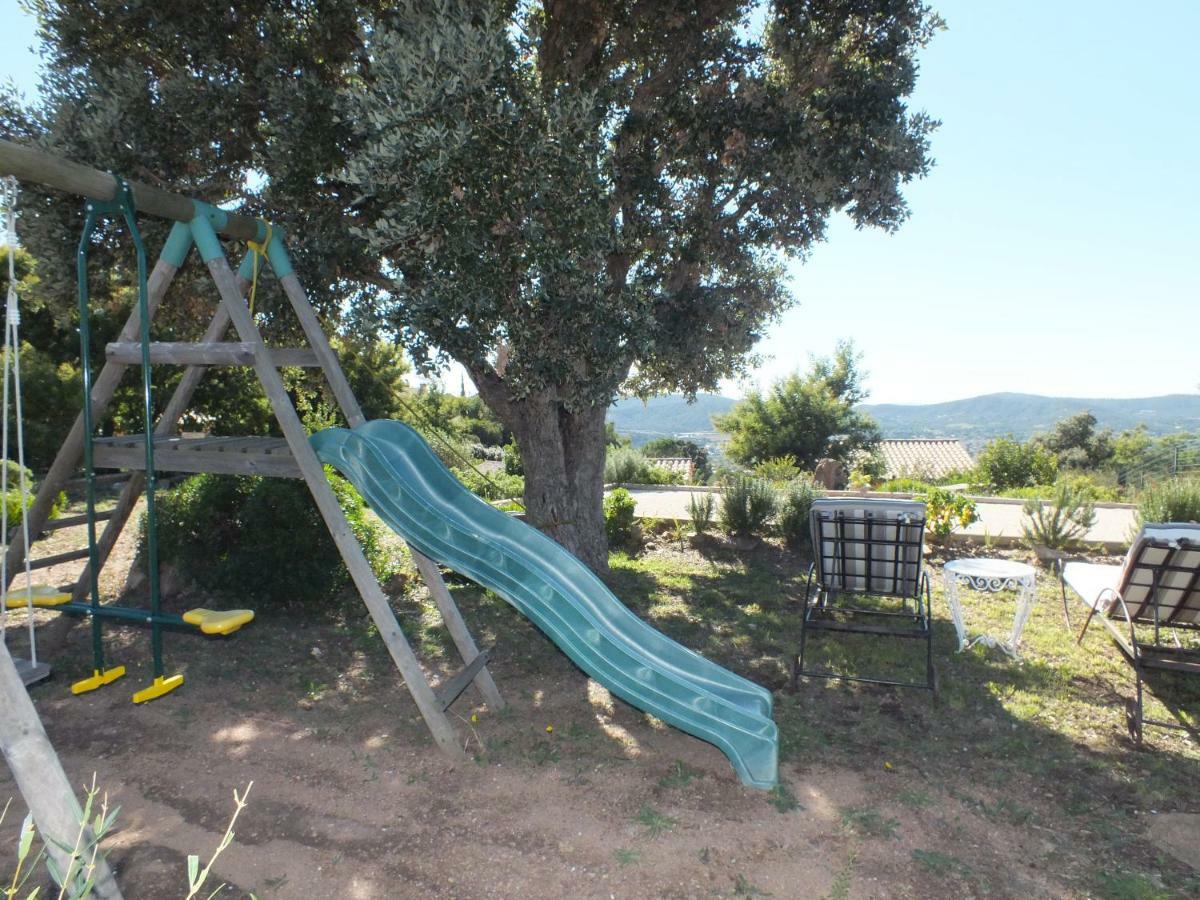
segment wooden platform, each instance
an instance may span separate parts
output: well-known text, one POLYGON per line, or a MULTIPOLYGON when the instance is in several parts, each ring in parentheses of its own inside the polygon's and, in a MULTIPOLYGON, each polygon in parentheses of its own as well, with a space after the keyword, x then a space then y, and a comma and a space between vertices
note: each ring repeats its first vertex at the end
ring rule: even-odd
MULTIPOLYGON (((285 439, 269 437, 213 437, 201 438, 159 437, 154 440, 155 471, 172 472, 230 474, 301 478, 302 474, 285 439)), ((144 437, 137 435, 95 439, 93 454, 95 468, 145 470, 144 437)))

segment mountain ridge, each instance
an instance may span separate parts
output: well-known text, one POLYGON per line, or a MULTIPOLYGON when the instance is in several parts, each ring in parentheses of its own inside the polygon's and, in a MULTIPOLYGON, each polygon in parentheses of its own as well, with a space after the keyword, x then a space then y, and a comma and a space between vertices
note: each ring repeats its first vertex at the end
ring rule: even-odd
MULTIPOLYGON (((974 450, 993 437, 1011 435, 1020 441, 1050 429, 1058 420, 1088 409, 1098 419, 1098 427, 1121 431, 1144 423, 1151 434, 1158 435, 1180 432, 1200 432, 1200 394, 1174 394, 1137 398, 1096 398, 1058 397, 1012 392, 1000 392, 933 404, 861 404, 857 409, 877 419, 886 438, 959 438, 974 450)), ((610 406, 609 417, 619 432, 630 435, 638 445, 659 436, 687 434, 706 437, 709 442, 718 439, 710 418, 728 411, 738 400, 713 394, 701 394, 692 405, 681 395, 666 395, 643 401, 627 397, 610 406)))

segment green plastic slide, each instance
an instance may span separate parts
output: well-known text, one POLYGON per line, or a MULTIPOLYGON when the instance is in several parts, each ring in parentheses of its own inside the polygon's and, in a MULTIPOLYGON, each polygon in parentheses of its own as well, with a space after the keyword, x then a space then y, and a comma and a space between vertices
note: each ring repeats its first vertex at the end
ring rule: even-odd
POLYGON ((310 438, 319 457, 345 474, 381 518, 421 553, 496 592, 537 625, 581 669, 620 698, 678 728, 717 746, 727 755, 743 783, 762 789, 777 784, 778 731, 772 716, 772 697, 767 690, 713 663, 658 632, 626 608, 591 570, 552 539, 476 497, 456 479, 418 434, 401 422, 376 420, 349 430, 333 427, 310 438))

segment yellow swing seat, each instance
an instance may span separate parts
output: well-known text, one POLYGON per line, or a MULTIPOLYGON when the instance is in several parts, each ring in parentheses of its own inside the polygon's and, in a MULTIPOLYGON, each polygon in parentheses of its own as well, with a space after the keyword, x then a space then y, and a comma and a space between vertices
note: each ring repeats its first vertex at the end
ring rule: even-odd
POLYGON ((32 593, 32 606, 40 608, 50 608, 62 605, 71 601, 71 594, 50 586, 36 585, 29 591, 22 588, 11 589, 6 599, 6 605, 8 609, 19 609, 27 607, 28 595, 32 593))
POLYGON ((186 623, 199 627, 202 632, 206 634, 227 635, 237 630, 254 619, 255 615, 253 610, 244 609, 222 610, 211 610, 203 608, 197 608, 185 612, 182 617, 186 623))

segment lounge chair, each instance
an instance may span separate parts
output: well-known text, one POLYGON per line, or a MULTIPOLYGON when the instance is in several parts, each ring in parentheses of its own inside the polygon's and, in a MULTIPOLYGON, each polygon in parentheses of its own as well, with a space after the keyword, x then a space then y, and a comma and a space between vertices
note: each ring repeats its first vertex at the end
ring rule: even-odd
POLYGON ((924 502, 860 499, 818 499, 812 506, 810 521, 814 559, 807 581, 799 650, 792 660, 791 688, 794 692, 801 676, 837 678, 896 686, 924 688, 936 692, 936 676, 932 659, 929 578, 923 570, 923 539, 926 515, 924 502), (813 631, 850 633, 923 640, 926 644, 925 681, 900 681, 816 671, 805 668, 806 645, 813 631), (900 599, 899 609, 884 602, 867 607, 855 604, 866 596, 900 599))
POLYGON ((1098 614, 1135 675, 1135 698, 1127 702, 1127 722, 1131 738, 1141 745, 1144 724, 1196 732, 1182 723, 1147 720, 1143 714, 1143 674, 1151 670, 1163 670, 1200 675, 1200 645, 1186 646, 1179 638, 1179 631, 1200 630, 1200 525, 1171 523, 1145 525, 1133 542, 1124 562, 1118 566, 1071 562, 1060 567, 1064 613, 1070 626, 1067 588, 1079 595, 1090 610, 1077 641, 1083 638, 1094 617, 1098 614))

